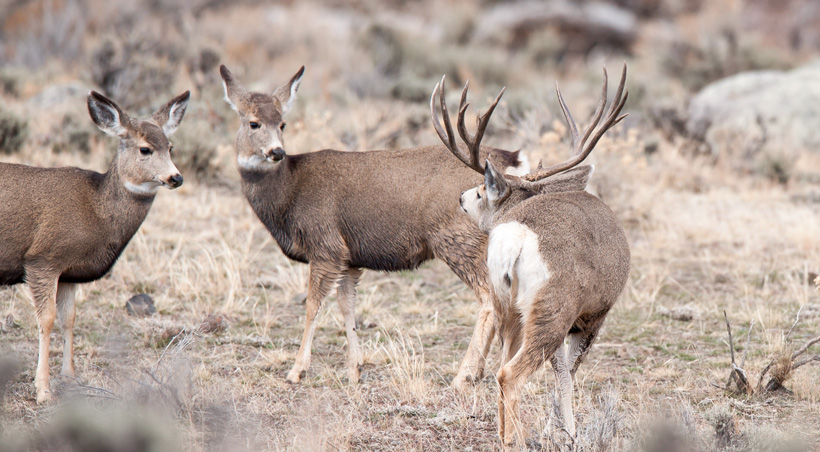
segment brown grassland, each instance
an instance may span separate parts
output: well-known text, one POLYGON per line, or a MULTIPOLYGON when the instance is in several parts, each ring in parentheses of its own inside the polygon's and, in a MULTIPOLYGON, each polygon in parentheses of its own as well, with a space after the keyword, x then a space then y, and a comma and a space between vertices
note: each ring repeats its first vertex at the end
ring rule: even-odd
MULTIPOLYGON (((55 327, 51 366, 58 402, 38 407, 33 387, 38 327, 27 287, 0 287, 0 321, 11 315, 14 323, 0 331, 0 392, 4 366, 15 369, 0 397, 0 450, 175 450, 198 451, 273 450, 498 450, 495 372, 498 368, 498 344, 492 347, 484 379, 465 395, 449 387, 469 342, 477 306, 474 296, 442 262, 428 262, 415 271, 392 273, 366 272, 359 287, 358 324, 366 365, 360 385, 346 383, 344 322, 332 295, 320 312, 311 368, 302 384, 290 385, 284 379, 298 349, 304 318, 307 266, 287 260, 240 194, 232 147, 238 120, 223 100, 217 65, 225 62, 251 89, 272 91, 304 64, 308 68, 284 136, 288 154, 330 148, 353 151, 437 144, 426 103, 438 77, 446 72, 453 88, 469 77, 474 105, 483 109, 503 84, 508 90, 488 129, 484 144, 526 152, 532 161, 557 162, 569 153, 568 135, 553 91, 556 80, 580 123, 597 101, 601 66, 629 65, 629 117, 602 140, 589 159, 597 166, 589 188, 613 209, 626 231, 632 252, 631 277, 576 379, 574 405, 579 425, 578 450, 755 450, 820 450, 820 366, 809 364, 792 372, 783 392, 739 394, 724 389, 732 365, 723 311, 731 321, 735 349, 754 385, 765 365, 820 333, 820 294, 812 281, 820 270, 820 150, 799 148, 768 167, 745 167, 741 151, 704 156, 691 152, 687 137, 665 135, 652 114, 661 107, 683 112, 690 96, 707 82, 744 69, 795 67, 811 59, 811 51, 789 49, 763 26, 749 32, 743 21, 763 1, 669 2, 655 15, 639 11, 635 39, 622 48, 598 42, 587 49, 572 48, 577 37, 553 26, 525 32, 526 39, 501 28, 482 38, 476 28, 493 8, 515 3, 422 0, 410 2, 232 2, 210 1, 107 2, 100 0, 0 1, 0 126, 1 160, 41 166, 78 166, 104 172, 117 144, 92 127, 83 99, 89 89, 102 90, 131 111, 147 112, 186 88, 193 91, 191 105, 175 137, 175 159, 186 180, 180 190, 160 192, 148 217, 109 275, 79 290, 75 331, 77 381, 58 377, 61 337, 55 327), (159 313, 147 319, 128 316, 123 304, 136 292, 153 296, 159 313), (672 41, 700 50, 695 61, 671 63, 672 41), (742 54, 722 55, 725 30, 735 30, 742 54), (227 329, 213 333, 198 328, 209 313, 222 317, 227 329), (13 121, 24 124, 17 146, 10 138, 13 121)), ((533 448, 565 450, 555 410, 553 373, 547 365, 525 385, 521 413, 533 448)), ((613 2, 617 5, 650 5, 663 2, 613 2)), ((820 343, 806 352, 820 355, 820 343)))

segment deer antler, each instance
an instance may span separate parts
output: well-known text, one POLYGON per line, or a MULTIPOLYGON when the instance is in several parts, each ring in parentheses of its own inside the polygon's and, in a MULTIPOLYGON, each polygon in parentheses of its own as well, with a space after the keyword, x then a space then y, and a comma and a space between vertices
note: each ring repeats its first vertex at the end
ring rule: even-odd
POLYGON ((624 90, 627 71, 626 63, 624 64, 620 82, 614 99, 604 121, 592 137, 591 141, 585 146, 587 140, 593 132, 601 119, 606 106, 608 81, 606 67, 603 71, 604 79, 601 98, 593 116, 592 121, 585 130, 583 136, 580 136, 577 126, 556 84, 556 90, 559 102, 570 129, 574 154, 573 158, 563 163, 544 168, 537 169, 522 178, 527 181, 534 182, 570 169, 582 162, 591 152, 599 140, 608 130, 627 116, 627 113, 618 117, 628 97, 628 90, 624 90))
POLYGON ((484 174, 484 168, 479 162, 480 143, 490 118, 505 90, 503 88, 485 113, 477 116, 477 130, 475 135, 471 136, 465 128, 464 117, 469 104, 466 100, 469 82, 465 83, 460 100, 457 121, 458 132, 468 149, 469 155, 465 155, 456 144, 452 126, 450 121, 445 99, 445 75, 435 87, 431 97, 430 106, 432 123, 439 137, 448 149, 461 161, 467 166, 480 173, 484 174), (444 126, 440 123, 436 113, 435 106, 436 96, 440 92, 440 102, 444 126))

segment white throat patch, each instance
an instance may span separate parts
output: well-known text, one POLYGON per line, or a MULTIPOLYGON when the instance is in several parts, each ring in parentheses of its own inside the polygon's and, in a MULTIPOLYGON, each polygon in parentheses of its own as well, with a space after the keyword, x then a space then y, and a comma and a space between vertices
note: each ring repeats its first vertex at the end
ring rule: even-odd
POLYGON ((146 182, 139 184, 134 184, 126 180, 123 185, 129 191, 136 194, 147 195, 156 194, 158 191, 162 184, 154 181, 146 182))
POLYGON ((240 168, 248 170, 262 170, 270 168, 273 166, 273 162, 267 160, 263 155, 259 154, 254 154, 248 157, 244 156, 237 156, 237 164, 240 168))

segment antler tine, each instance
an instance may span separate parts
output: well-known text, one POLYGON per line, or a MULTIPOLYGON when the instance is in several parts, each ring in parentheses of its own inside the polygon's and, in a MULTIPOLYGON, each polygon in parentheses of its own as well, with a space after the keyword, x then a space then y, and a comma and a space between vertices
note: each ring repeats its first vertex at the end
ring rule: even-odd
POLYGON ((478 162, 479 158, 480 144, 492 113, 503 95, 505 88, 502 89, 488 109, 483 115, 479 114, 477 117, 477 130, 475 135, 470 135, 466 128, 465 121, 465 116, 469 103, 465 102, 469 85, 469 81, 465 84, 461 97, 457 122, 457 128, 460 136, 467 146, 470 153, 471 159, 475 164, 470 166, 474 169, 483 173, 483 168, 478 162))
POLYGON ((614 99, 606 118, 604 122, 592 138, 587 147, 590 150, 584 152, 588 154, 595 146, 599 140, 608 130, 627 116, 626 114, 619 117, 620 112, 625 104, 628 97, 628 90, 625 90, 625 82, 627 71, 626 64, 624 63, 621 79, 614 99))
MULTIPOLYGON (((589 137, 599 122, 606 106, 607 98, 608 74, 605 66, 603 72, 604 81, 602 87, 601 99, 597 106, 591 122, 585 131, 582 142, 586 142, 589 137)), ((617 102, 613 102, 614 105, 617 102)))
MULTIPOLYGON (((445 100, 445 74, 439 83, 437 83, 432 94, 430 104, 431 118, 434 128, 442 142, 453 152, 457 152, 457 149, 451 123, 450 122, 445 100), (440 123, 435 110, 435 105, 436 95, 439 94, 439 88, 441 91, 440 100, 446 131, 445 130, 440 123)), ((457 155, 457 157, 462 158, 457 155)))
POLYGON ((528 181, 533 182, 570 169, 582 162, 591 152, 599 140, 608 130, 628 115, 618 116, 628 97, 628 91, 624 89, 627 71, 624 63, 620 82, 614 99, 604 121, 592 137, 591 141, 585 145, 586 141, 598 125, 606 105, 606 96, 608 77, 604 68, 604 80, 601 99, 590 124, 586 129, 583 137, 578 142, 578 134, 577 127, 567 107, 559 90, 557 89, 559 103, 570 127, 573 143, 574 157, 566 162, 535 171, 522 178, 528 181))

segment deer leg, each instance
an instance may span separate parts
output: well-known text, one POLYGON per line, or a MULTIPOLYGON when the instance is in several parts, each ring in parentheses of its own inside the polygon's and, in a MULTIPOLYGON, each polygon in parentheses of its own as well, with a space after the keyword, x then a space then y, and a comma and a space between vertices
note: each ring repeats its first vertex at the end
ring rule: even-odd
POLYGON ((466 353, 458 372, 452 383, 454 388, 459 391, 465 391, 468 384, 478 382, 483 376, 486 358, 495 335, 497 321, 494 307, 490 292, 478 296, 481 303, 478 313, 477 319, 473 334, 466 353))
MULTIPOLYGON (((501 343, 501 364, 502 368, 517 354, 521 347, 520 320, 520 316, 516 316, 512 319, 506 319, 502 322, 498 332, 501 343)), ((502 441, 505 436, 506 417, 505 400, 503 391, 499 389, 498 402, 498 411, 499 435, 502 441)), ((499 388, 501 388, 501 384, 499 381, 499 388)))
POLYGON ((601 316, 600 319, 587 326, 583 331, 569 334, 569 342, 567 362, 573 379, 579 366, 583 362, 603 323, 605 316, 601 316))
POLYGON ((311 263, 309 271, 308 291, 307 293, 305 326, 301 343, 294 365, 287 375, 287 382, 298 383, 304 376, 310 364, 312 342, 316 327, 315 320, 323 301, 340 276, 341 268, 327 263, 311 263))
POLYGON ((57 315, 61 325, 64 341, 62 369, 61 374, 72 377, 76 376, 74 364, 73 330, 75 318, 75 303, 76 285, 69 283, 58 283, 56 297, 57 315))
POLYGON ((348 374, 350 383, 358 383, 363 364, 363 356, 359 346, 356 328, 356 314, 355 310, 357 294, 356 290, 356 286, 362 274, 362 269, 348 268, 342 275, 337 290, 339 306, 343 314, 346 333, 348 341, 348 374))
POLYGON ((561 413, 564 427, 573 439, 575 436, 575 423, 574 414, 572 408, 572 400, 573 384, 572 377, 570 373, 570 364, 568 363, 565 344, 561 343, 561 345, 557 348, 550 361, 556 377, 557 386, 560 402, 561 413))
POLYGON ((39 272, 27 271, 26 278, 34 300, 39 336, 39 345, 38 362, 35 377, 36 399, 38 404, 49 402, 53 398, 49 383, 49 356, 50 336, 56 317, 56 300, 57 282, 58 276, 43 274, 39 272))

